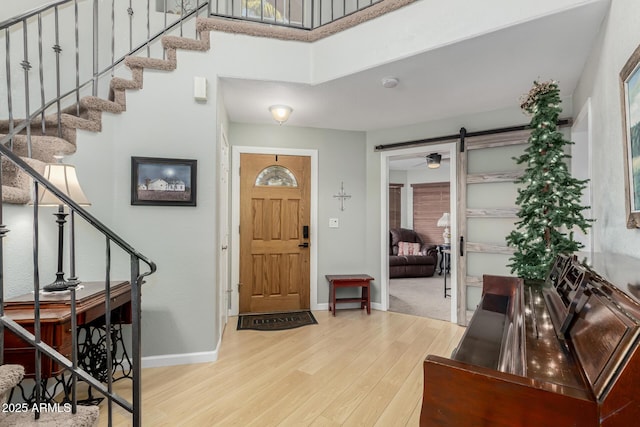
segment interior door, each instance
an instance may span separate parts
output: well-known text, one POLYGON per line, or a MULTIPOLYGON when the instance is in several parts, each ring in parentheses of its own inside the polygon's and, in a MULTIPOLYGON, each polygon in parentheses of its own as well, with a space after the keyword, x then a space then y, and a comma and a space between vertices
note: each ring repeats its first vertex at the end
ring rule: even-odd
POLYGON ((218 281, 220 301, 220 336, 223 332, 228 319, 228 313, 231 306, 231 283, 229 279, 229 206, 228 199, 229 191, 230 159, 229 146, 225 131, 222 128, 218 154, 219 160, 218 202, 219 210, 219 238, 218 281))
POLYGON ((310 185, 311 159, 307 156, 299 156, 243 153, 240 157, 240 276, 239 294, 240 313, 275 312, 308 309, 310 305, 310 238, 309 234, 310 216, 310 185))
POLYGON ((526 165, 517 165, 513 158, 524 154, 530 131, 526 130, 466 138, 458 155, 458 243, 456 253, 458 257, 458 322, 463 325, 467 324, 481 297, 483 274, 512 275, 508 266, 514 250, 506 245, 506 237, 515 227, 518 209, 515 204, 518 186, 514 181, 521 176, 526 165))

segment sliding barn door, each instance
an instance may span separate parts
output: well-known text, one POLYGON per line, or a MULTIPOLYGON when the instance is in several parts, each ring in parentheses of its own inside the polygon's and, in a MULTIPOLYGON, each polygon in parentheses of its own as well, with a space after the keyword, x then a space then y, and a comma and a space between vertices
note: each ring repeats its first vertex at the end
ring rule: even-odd
POLYGON ((482 274, 510 275, 509 260, 514 250, 506 246, 506 237, 515 227, 517 208, 515 204, 518 186, 514 181, 522 175, 526 165, 517 165, 513 158, 524 154, 530 131, 516 131, 497 134, 466 138, 458 158, 458 231, 459 241, 457 246, 458 266, 458 318, 460 324, 466 325, 481 298, 482 274))

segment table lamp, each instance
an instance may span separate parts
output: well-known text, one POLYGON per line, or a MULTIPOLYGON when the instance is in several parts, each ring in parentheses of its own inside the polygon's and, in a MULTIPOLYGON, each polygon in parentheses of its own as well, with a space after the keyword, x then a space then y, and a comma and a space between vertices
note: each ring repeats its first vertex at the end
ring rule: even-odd
MULTIPOLYGON (((58 211, 52 215, 55 215, 58 226, 58 262, 56 278, 52 283, 43 287, 44 291, 48 292, 63 291, 77 284, 77 278, 71 276, 69 280, 64 279, 63 264, 64 226, 68 214, 64 210, 64 205, 58 197, 46 189, 39 195, 38 206, 58 206, 58 211)), ((82 206, 88 206, 91 204, 86 197, 81 188, 77 178, 75 167, 71 165, 61 163, 61 157, 57 157, 58 163, 46 164, 43 176, 53 184, 59 190, 76 203, 82 206)), ((75 257, 74 250, 72 250, 70 259, 71 275, 75 277, 75 257)), ((72 210, 71 225, 71 244, 73 249, 74 241, 74 229, 73 212, 72 210)))
POLYGON ((451 235, 449 230, 450 222, 450 216, 448 212, 444 213, 443 213, 442 217, 437 221, 437 226, 439 227, 443 227, 445 228, 443 234, 444 242, 445 246, 450 244, 450 237, 451 235))

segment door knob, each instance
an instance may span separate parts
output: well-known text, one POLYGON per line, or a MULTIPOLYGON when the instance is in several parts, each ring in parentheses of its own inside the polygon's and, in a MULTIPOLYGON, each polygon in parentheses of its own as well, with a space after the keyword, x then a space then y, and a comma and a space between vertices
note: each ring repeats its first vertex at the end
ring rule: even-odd
POLYGON ((298 245, 298 247, 304 248, 308 248, 309 247, 309 243, 308 242, 304 242, 304 243, 298 245))

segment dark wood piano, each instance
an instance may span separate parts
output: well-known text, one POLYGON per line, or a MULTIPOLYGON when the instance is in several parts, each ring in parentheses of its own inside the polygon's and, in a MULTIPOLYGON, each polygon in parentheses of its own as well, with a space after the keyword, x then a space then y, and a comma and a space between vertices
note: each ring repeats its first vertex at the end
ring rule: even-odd
POLYGON ((573 257, 558 256, 544 284, 525 285, 520 279, 498 276, 484 276, 482 299, 467 328, 464 335, 450 359, 429 355, 424 362, 424 387, 420 426, 627 426, 640 425, 640 304, 633 293, 640 279, 640 266, 636 261, 630 270, 637 281, 615 285, 573 257))

